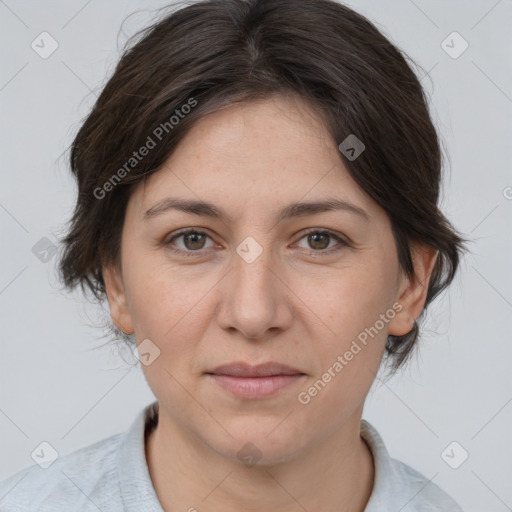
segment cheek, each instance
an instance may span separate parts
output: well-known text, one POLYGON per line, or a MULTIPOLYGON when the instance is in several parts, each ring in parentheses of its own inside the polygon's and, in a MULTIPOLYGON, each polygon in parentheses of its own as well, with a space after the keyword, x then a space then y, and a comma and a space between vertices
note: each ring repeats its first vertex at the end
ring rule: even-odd
POLYGON ((170 376, 183 383, 190 381, 190 377, 197 369, 194 364, 204 333, 212 319, 212 293, 220 277, 212 272, 205 272, 201 275, 193 271, 192 267, 176 267, 158 257, 140 255, 127 261, 125 283, 129 299, 129 307, 138 343, 147 338, 154 343, 160 352, 159 357, 151 364, 143 368, 148 383, 152 389, 157 390, 164 387, 166 392, 181 393, 180 387, 170 376))
POLYGON ((128 297, 129 309, 135 325, 138 338, 142 336, 152 338, 163 343, 170 338, 174 338, 179 344, 179 332, 197 324, 197 311, 201 309, 201 299, 205 297, 210 289, 215 283, 214 277, 204 272, 202 276, 193 271, 193 266, 173 265, 170 259, 166 257, 164 249, 158 248, 153 251, 137 252, 136 248, 130 253, 130 247, 128 243, 126 249, 127 256, 123 269, 125 273, 125 284, 128 297), (193 316, 194 322, 189 318, 193 316))
POLYGON ((306 304, 317 317, 322 325, 322 330, 333 342, 325 344, 330 349, 342 349, 361 332, 373 325, 393 304, 394 277, 393 266, 383 261, 368 261, 367 265, 361 262, 342 269, 338 269, 328 277, 316 282, 302 278, 297 284, 296 292, 298 297, 303 297, 306 304))
POLYGON ((342 415, 363 400, 373 381, 378 370, 386 344, 389 321, 393 318, 393 282, 392 261, 388 262, 374 260, 366 265, 354 266, 341 270, 320 288, 305 285, 301 293, 308 297, 306 302, 312 311, 317 312, 322 323, 321 336, 312 335, 309 349, 317 360, 315 375, 308 384, 309 388, 303 388, 306 392, 305 401, 309 400, 310 412, 316 408, 316 404, 323 404, 317 411, 320 415, 327 410, 333 410, 342 415))
MULTIPOLYGON (((180 385, 189 381, 197 345, 202 338, 205 326, 208 321, 207 300, 201 300, 212 286, 199 280, 191 282, 180 273, 165 266, 152 264, 145 267, 134 259, 129 278, 125 280, 130 299, 129 306, 138 343, 148 338, 157 347, 159 354, 152 364, 142 366, 148 385, 157 396, 173 396, 179 402, 187 403, 187 397, 180 385)), ((187 389, 191 387, 186 383, 187 389)))

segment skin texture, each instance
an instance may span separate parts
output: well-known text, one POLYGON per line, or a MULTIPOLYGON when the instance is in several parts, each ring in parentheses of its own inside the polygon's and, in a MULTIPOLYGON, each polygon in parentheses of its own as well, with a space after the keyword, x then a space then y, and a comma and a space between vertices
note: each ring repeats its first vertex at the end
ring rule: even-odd
POLYGON ((146 442, 148 467, 158 496, 165 510, 232 511, 364 510, 373 486, 374 462, 359 430, 364 401, 379 368, 388 334, 405 335, 422 311, 436 252, 415 245, 413 255, 418 279, 408 279, 401 273, 388 215, 348 175, 336 144, 311 110, 298 98, 274 97, 233 106, 200 119, 161 169, 136 187, 129 201, 122 235, 121 267, 105 267, 104 275, 113 322, 125 332, 134 332, 138 343, 148 338, 160 349, 160 356, 142 370, 159 403, 159 424, 146 442), (234 360, 256 364, 277 360, 306 374, 300 381, 265 399, 241 399, 220 388, 205 372, 234 360), (296 398, 322 376, 349 347, 358 334, 373 325, 394 303, 402 308, 307 405, 296 398), (346 211, 323 212, 276 222, 275 212, 291 203, 328 199, 346 200, 367 212, 368 218, 346 211), (225 210, 229 218, 222 220, 171 210, 144 221, 145 211, 167 197, 208 201, 225 210), (263 252, 249 264, 235 249, 249 236, 256 240, 263 252), (236 454, 248 441, 258 448, 262 458, 250 468, 242 464, 236 454), (208 235, 202 238, 172 237, 182 228, 196 228, 208 235), (310 229, 333 231, 333 236, 308 237, 310 229), (171 246, 193 254, 189 257, 172 252, 171 246))

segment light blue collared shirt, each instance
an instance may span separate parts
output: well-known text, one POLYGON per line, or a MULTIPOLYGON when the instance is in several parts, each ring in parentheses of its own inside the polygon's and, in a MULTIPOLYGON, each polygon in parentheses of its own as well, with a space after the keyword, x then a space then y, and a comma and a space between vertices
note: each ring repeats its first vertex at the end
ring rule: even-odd
MULTIPOLYGON (((151 480, 145 456, 145 432, 157 423, 158 415, 158 405, 156 401, 144 408, 138 415, 127 432, 111 436, 56 460, 46 470, 36 464, 19 472, 0 483, 0 512, 163 512, 151 480)), ((375 471, 374 487, 365 512, 463 512, 459 505, 434 483, 408 465, 390 457, 381 437, 373 426, 365 420, 361 420, 361 435, 370 448, 374 459, 375 471)), ((200 511, 199 503, 195 508, 200 511)))

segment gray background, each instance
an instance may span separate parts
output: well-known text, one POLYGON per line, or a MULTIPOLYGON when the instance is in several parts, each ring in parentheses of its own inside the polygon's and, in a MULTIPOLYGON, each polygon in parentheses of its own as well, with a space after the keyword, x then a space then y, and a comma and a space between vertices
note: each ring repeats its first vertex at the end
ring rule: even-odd
MULTIPOLYGON (((508 0, 451 1, 403 0, 356 0, 348 4, 366 16, 428 72, 421 80, 432 99, 432 112, 450 153, 442 206, 454 224, 474 242, 451 289, 432 306, 424 330, 421 351, 406 370, 384 384, 377 379, 368 398, 364 417, 378 428, 392 455, 416 468, 452 495, 467 512, 501 512, 512 508, 512 428, 512 346, 509 335, 512 301, 511 249, 512 183, 510 142, 512 105, 511 36, 512 2, 508 0), (457 469, 450 468, 440 454, 454 440, 469 452, 469 458, 457 469), (455 30, 470 44, 467 50, 454 60, 440 44, 455 30)), ((73 208, 75 188, 62 155, 112 70, 125 39, 151 20, 151 12, 169 2, 151 1, 24 1, 0 0, 0 25, 2 61, 0 80, 1 129, 0 204, 1 253, 0 281, 1 339, 0 376, 0 481, 34 462, 29 454, 44 440, 52 444, 61 456, 113 434, 126 430, 140 409, 154 399, 138 366, 132 369, 111 346, 103 346, 99 330, 93 327, 101 312, 78 294, 68 295, 60 291, 55 272, 56 256, 44 263, 32 253, 32 248, 43 236, 56 243, 73 208), (42 59, 30 46, 42 31, 48 31, 60 46, 48 59, 42 59)), ((452 52, 462 48, 456 40, 452 52)))

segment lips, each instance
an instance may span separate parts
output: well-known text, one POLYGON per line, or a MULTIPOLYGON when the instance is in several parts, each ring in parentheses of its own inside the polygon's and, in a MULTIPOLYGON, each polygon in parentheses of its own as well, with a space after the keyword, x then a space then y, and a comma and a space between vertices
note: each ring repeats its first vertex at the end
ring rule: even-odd
POLYGON ((210 374, 244 378, 250 378, 265 377, 285 375, 304 375, 304 373, 297 369, 277 362, 269 362, 254 366, 244 362, 236 362, 216 367, 214 370, 206 373, 210 374))
POLYGON ((244 362, 236 362, 219 366, 205 375, 216 385, 233 396, 245 400, 268 399, 272 397, 279 396, 280 392, 293 385, 296 385, 301 382, 306 378, 306 374, 295 368, 276 362, 270 362, 254 366, 244 362))

